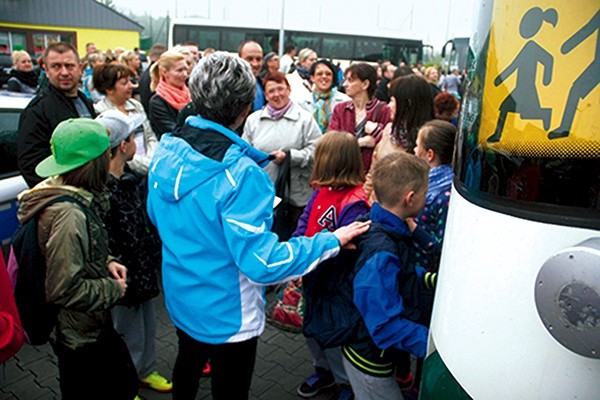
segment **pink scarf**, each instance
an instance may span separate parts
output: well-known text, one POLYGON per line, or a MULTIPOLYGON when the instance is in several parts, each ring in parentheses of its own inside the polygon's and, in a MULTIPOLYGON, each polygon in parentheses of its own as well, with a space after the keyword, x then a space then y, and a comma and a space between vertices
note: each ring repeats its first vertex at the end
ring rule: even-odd
POLYGON ((161 97, 170 105, 176 109, 180 110, 184 107, 191 101, 190 94, 188 87, 186 86, 180 89, 170 85, 163 79, 161 79, 158 84, 156 88, 156 93, 161 97))
POLYGON ((272 119, 276 120, 274 121, 280 120, 291 107, 292 105, 292 101, 290 100, 285 106, 280 109, 276 109, 274 108, 269 104, 267 104, 267 110, 272 119))

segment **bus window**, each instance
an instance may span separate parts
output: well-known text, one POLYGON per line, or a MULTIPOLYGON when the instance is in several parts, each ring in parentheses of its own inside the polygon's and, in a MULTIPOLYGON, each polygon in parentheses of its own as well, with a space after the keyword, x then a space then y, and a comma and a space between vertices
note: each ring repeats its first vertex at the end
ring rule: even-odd
POLYGON ((237 52, 239 45, 246 40, 245 32, 231 31, 223 31, 222 34, 222 39, 220 47, 216 47, 220 50, 233 52, 237 52))
POLYGON ((383 40, 379 39, 371 39, 367 40, 356 40, 356 51, 355 58, 358 60, 376 61, 382 58, 383 40))
POLYGON ((322 53, 321 41, 321 37, 318 35, 300 32, 288 32, 289 36, 299 50, 303 48, 308 48, 312 49, 317 52, 320 57, 322 53))
POLYGON ((329 58, 342 59, 353 59, 353 48, 354 44, 352 39, 348 38, 323 38, 323 46, 322 50, 323 54, 327 54, 329 58))
POLYGON ((189 32, 189 38, 181 42, 182 43, 188 40, 195 42, 203 49, 209 47, 218 48, 220 41, 220 34, 218 30, 210 29, 203 29, 191 28, 189 32))

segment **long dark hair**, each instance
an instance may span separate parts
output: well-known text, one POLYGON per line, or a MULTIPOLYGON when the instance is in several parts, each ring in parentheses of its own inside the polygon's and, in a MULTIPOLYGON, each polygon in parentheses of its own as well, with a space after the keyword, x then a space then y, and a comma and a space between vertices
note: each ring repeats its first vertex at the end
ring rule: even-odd
POLYGON ((396 104, 396 111, 392 128, 393 135, 405 135, 407 142, 407 151, 412 153, 415 146, 418 129, 426 122, 434 119, 433 102, 433 98, 430 87, 425 79, 414 75, 409 75, 393 79, 390 88, 390 96, 395 98, 396 104))
POLYGON ((108 150, 97 157, 80 167, 65 173, 62 176, 64 184, 73 186, 84 189, 91 192, 100 192, 104 190, 107 182, 109 174, 110 158, 108 150))

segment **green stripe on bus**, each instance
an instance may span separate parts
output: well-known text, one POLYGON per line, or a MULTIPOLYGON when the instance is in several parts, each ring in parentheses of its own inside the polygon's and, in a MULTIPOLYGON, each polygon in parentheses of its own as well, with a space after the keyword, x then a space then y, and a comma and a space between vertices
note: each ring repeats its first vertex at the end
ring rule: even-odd
POLYGON ((457 381, 445 365, 438 352, 436 351, 424 359, 422 378, 419 399, 422 400, 473 400, 457 381))

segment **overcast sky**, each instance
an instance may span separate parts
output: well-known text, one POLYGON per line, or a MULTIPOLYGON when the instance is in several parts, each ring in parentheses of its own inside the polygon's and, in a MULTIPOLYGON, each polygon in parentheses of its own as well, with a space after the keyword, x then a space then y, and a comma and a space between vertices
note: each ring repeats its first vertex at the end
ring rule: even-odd
POLYGON ((198 17, 214 20, 228 20, 238 23, 264 23, 279 29, 281 18, 281 3, 285 1, 284 10, 285 25, 290 29, 297 27, 307 30, 318 30, 325 26, 335 30, 343 28, 358 33, 371 31, 370 26, 377 26, 379 33, 389 31, 391 36, 397 36, 422 40, 426 44, 430 44, 439 51, 447 38, 470 36, 476 0, 329 0, 199 0, 112 0, 120 11, 130 10, 134 13, 142 15, 147 13, 156 17, 168 14, 172 17, 198 17))

